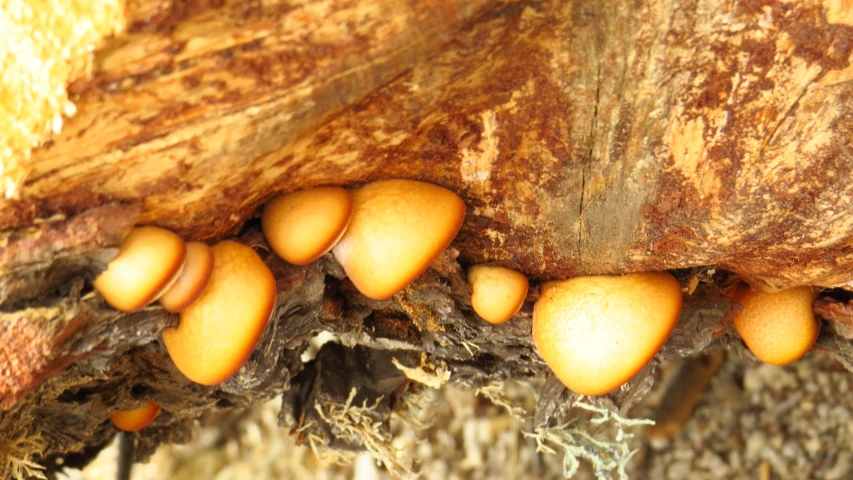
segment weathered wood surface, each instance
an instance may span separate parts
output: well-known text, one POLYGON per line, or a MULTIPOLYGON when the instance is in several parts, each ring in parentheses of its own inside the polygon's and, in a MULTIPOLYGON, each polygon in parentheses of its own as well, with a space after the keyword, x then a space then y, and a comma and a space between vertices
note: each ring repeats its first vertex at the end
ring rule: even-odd
POLYGON ((97 204, 107 198, 144 202, 143 222, 155 222, 201 238, 215 237, 246 218, 273 190, 294 185, 278 181, 281 175, 304 184, 332 178, 306 175, 294 177, 279 149, 346 107, 351 106, 441 48, 465 22, 484 9, 486 1, 397 2, 388 0, 272 2, 182 2, 143 0, 130 5, 128 33, 105 45, 96 57, 97 74, 70 87, 79 113, 67 123, 63 133, 34 155, 22 202, 9 202, 1 212, 0 228, 24 224, 51 211, 75 211, 97 204))
MULTIPOLYGON (((292 426, 316 398, 344 400, 314 363, 304 366, 297 357, 318 330, 336 331, 349 351, 326 353, 323 362, 378 361, 373 398, 407 385, 387 364, 390 356, 416 367, 420 354, 451 369, 454 380, 474 385, 495 378, 546 373, 532 346, 529 325, 535 287, 518 319, 501 327, 487 326, 472 313, 463 268, 475 262, 494 262, 519 269, 537 282, 580 274, 675 269, 689 292, 679 327, 657 361, 719 346, 740 347, 725 334, 733 305, 718 292, 727 270, 762 286, 853 286, 853 185, 846 178, 853 165, 853 4, 845 0, 734 2, 656 0, 544 1, 348 1, 175 3, 165 0, 130 4, 130 30, 99 52, 96 75, 72 86, 79 112, 56 139, 33 154, 32 172, 18 200, 0 202, 1 340, 18 339, 5 354, 0 430, 7 438, 42 431, 52 454, 102 446, 111 437, 108 414, 152 396, 166 411, 154 427, 135 436, 143 457, 160 442, 183 438, 190 421, 207 409, 246 405, 289 388, 282 421, 292 426), (213 240, 232 235, 261 251, 279 281, 278 315, 244 373, 219 387, 192 386, 171 366, 158 333, 177 319, 156 306, 131 316, 111 311, 85 283, 105 263, 122 232, 135 222, 163 225, 191 239, 213 240), (331 256, 307 267, 290 267, 270 254, 253 218, 258 206, 276 192, 326 184, 357 185, 374 179, 410 177, 446 186, 462 196, 469 208, 466 223, 449 250, 405 293, 383 302, 368 301, 355 291, 331 256)), ((552 384, 542 396, 537 424, 556 418, 570 396, 552 384)), ((629 387, 606 400, 629 405, 649 386, 648 370, 629 387)), ((837 334, 827 330, 819 345, 842 356, 849 345, 837 334)), ((369 375, 347 380, 366 386, 369 375)))
POLYGON ((536 278, 562 278, 577 274, 718 265, 772 286, 848 284, 853 276, 851 188, 845 173, 851 170, 853 10, 847 1, 735 3, 603 0, 595 2, 415 2, 402 9, 379 1, 282 3, 258 8, 236 2, 175 19, 166 14, 152 25, 140 24, 99 54, 99 74, 73 87, 80 112, 53 143, 37 152, 22 200, 1 210, 0 225, 10 228, 56 211, 78 211, 112 198, 143 203, 142 222, 162 224, 192 238, 213 239, 238 226, 273 192, 330 183, 352 185, 377 178, 412 177, 439 183, 463 195, 471 210, 457 244, 465 261, 496 261, 517 267, 536 278), (454 36, 455 30, 478 14, 477 21, 454 36))

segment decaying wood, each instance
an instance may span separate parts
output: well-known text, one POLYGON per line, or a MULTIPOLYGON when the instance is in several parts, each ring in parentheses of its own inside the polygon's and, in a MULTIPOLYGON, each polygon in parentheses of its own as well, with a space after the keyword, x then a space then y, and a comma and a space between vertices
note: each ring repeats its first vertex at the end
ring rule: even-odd
MULTIPOLYGON (((728 323, 738 307, 721 293, 720 285, 737 275, 764 289, 804 285, 853 288, 853 187, 846 175, 853 166, 853 4, 833 0, 734 2, 656 0, 542 1, 338 1, 185 3, 147 0, 129 4, 130 29, 99 52, 96 74, 71 86, 79 112, 53 141, 33 154, 32 170, 19 199, 0 202, 0 366, 0 437, 43 436, 49 456, 97 450, 114 435, 108 415, 152 397, 165 411, 151 427, 132 436, 143 459, 161 442, 185 439, 192 421, 211 409, 241 407, 284 393, 282 424, 327 438, 330 431, 312 405, 345 402, 353 386, 360 401, 379 401, 377 421, 384 419, 412 383, 390 360, 417 369, 423 360, 448 368, 452 381, 477 386, 492 380, 548 374, 529 337, 531 312, 539 281, 584 274, 673 269, 685 288, 685 307, 674 335, 649 367, 623 389, 598 401, 614 408, 627 408, 649 390, 652 369, 661 361, 721 346, 744 353, 728 323), (277 277, 278 301, 273 321, 244 370, 217 388, 194 385, 180 375, 166 355, 158 334, 178 319, 155 305, 132 315, 112 311, 86 283, 109 259, 124 232, 135 223, 158 223, 190 239, 216 240, 230 236, 257 249, 277 277), (285 264, 270 252, 256 222, 256 209, 275 193, 324 184, 356 185, 393 176, 431 181, 456 191, 469 206, 465 224, 449 249, 404 292, 380 303, 359 295, 331 255, 302 268, 285 264), (503 326, 487 325, 472 314, 464 267, 488 261, 522 270, 535 286, 519 316, 503 326), (299 356, 317 331, 335 332, 342 345, 325 347, 314 363, 303 363, 299 356)), ((575 397, 551 377, 542 393, 534 424, 558 422, 575 397)), ((833 329, 825 329, 817 344, 851 365, 850 343, 833 329)), ((846 307, 835 307, 835 318, 847 318, 846 307)))
POLYGON ((738 1, 721 9, 715 1, 596 2, 423 2, 402 10, 380 2, 311 2, 254 8, 237 1, 145 28, 144 24, 107 46, 99 58, 99 73, 73 87, 80 110, 53 144, 36 152, 22 200, 3 209, 2 224, 9 228, 56 211, 78 211, 109 198, 144 202, 142 221, 163 224, 191 238, 214 239, 238 226, 273 192, 322 184, 354 184, 382 177, 414 177, 444 185, 463 195, 471 210, 457 244, 465 261, 496 261, 514 266, 537 278, 563 278, 578 274, 720 265, 760 284, 782 287, 803 284, 846 285, 852 276, 850 182, 852 121, 850 115, 853 14, 848 3, 772 1, 760 8, 738 1), (477 21, 445 41, 475 15, 477 21))

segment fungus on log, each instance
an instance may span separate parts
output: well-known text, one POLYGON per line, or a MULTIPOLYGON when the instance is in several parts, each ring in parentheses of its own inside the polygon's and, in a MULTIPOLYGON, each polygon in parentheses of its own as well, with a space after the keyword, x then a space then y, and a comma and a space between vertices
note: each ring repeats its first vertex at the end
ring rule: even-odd
MULTIPOLYGON (((645 0, 551 1, 500 0, 285 2, 135 0, 125 6, 126 29, 96 50, 92 71, 68 86, 77 110, 58 133, 2 174, 13 195, 0 204, 0 438, 44 438, 43 461, 70 452, 95 452, 114 435, 108 413, 138 407, 138 398, 149 398, 170 413, 135 435, 137 459, 146 458, 160 442, 180 440, 194 419, 210 408, 240 407, 284 392, 281 424, 331 432, 310 402, 346 402, 351 388, 363 389, 358 400, 380 401, 375 413, 385 419, 411 382, 393 364, 415 369, 422 359, 448 367, 452 381, 475 386, 497 379, 548 373, 531 339, 531 307, 543 282, 580 276, 668 270, 687 292, 676 330, 647 368, 606 400, 624 408, 648 391, 650 369, 665 358, 718 347, 745 348, 732 336, 730 322, 739 307, 720 290, 733 276, 763 290, 810 286, 853 290, 853 185, 845 174, 853 169, 853 6, 833 0, 734 2, 645 0), (218 386, 195 385, 182 376, 168 358, 159 335, 178 320, 156 304, 131 314, 112 310, 90 287, 135 224, 154 224, 176 232, 186 241, 235 240, 256 250, 276 278, 276 311, 249 360, 236 375, 218 386), (408 288, 387 300, 371 300, 358 293, 331 254, 304 266, 289 265, 272 253, 260 229, 261 206, 277 194, 322 185, 358 186, 391 177, 418 180, 445 187, 463 198, 468 211, 456 240, 408 288), (526 303, 511 323, 487 325, 474 315, 464 270, 474 264, 502 265, 526 275, 532 287, 526 303), (307 364, 299 359, 312 335, 324 330, 336 333, 340 341, 307 364), (342 379, 340 365, 358 367, 358 375, 342 379)), ((815 306, 828 324, 815 344, 851 366, 850 336, 831 324, 853 318, 847 298, 823 292, 815 306)), ((553 377, 540 398, 537 426, 558 420, 571 396, 553 377)))

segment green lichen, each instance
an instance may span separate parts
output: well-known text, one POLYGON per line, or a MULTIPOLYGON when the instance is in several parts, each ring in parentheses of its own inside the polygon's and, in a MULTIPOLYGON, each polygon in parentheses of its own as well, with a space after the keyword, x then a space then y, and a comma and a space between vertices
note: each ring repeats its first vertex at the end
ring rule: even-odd
MULTIPOLYGON (((564 423, 555 426, 539 427, 532 432, 523 432, 524 436, 535 440, 538 452, 556 455, 563 454, 563 474, 567 479, 572 477, 577 473, 583 459, 590 463, 598 480, 611 480, 615 476, 620 480, 628 480, 625 468, 636 451, 629 448, 627 442, 634 434, 626 432, 626 428, 654 424, 653 420, 625 418, 608 409, 597 407, 584 401, 584 397, 579 397, 570 408, 592 413, 592 417, 581 412, 564 423)), ((485 396, 495 404, 504 408, 515 418, 522 423, 532 420, 533 415, 506 396, 504 382, 494 382, 477 390, 478 394, 485 396)), ((535 392, 534 388, 528 384, 516 382, 528 387, 535 392)))

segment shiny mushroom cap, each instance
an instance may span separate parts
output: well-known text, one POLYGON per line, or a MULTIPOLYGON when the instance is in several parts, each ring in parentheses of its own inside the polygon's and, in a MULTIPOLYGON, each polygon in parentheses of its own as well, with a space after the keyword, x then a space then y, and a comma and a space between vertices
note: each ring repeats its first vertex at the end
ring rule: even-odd
POLYGON ((524 275, 512 269, 496 266, 477 265, 471 268, 468 273, 468 281, 472 288, 472 306, 477 314, 486 321, 493 324, 499 324, 506 321, 518 312, 524 303, 528 290, 528 280, 524 275))
POLYGON ((210 279, 213 269, 214 259, 212 251, 206 244, 199 242, 190 242, 186 244, 187 252, 185 263, 177 278, 171 286, 159 299, 159 303, 167 310, 171 312, 179 312, 186 308, 198 299, 204 291, 210 279))
POLYGON ((672 275, 666 272, 652 272, 615 276, 587 276, 546 284, 541 290, 541 297, 534 307, 533 320, 533 338, 538 351, 547 364, 566 387, 579 394, 593 396, 606 394, 628 381, 651 360, 673 331, 681 310, 682 298, 680 285, 672 275))
POLYGON ((278 196, 265 205, 262 217, 262 228, 269 244, 279 257, 292 264, 301 265, 312 262, 332 249, 344 233, 351 218, 353 201, 350 193, 341 187, 327 186, 293 192, 278 196))
POLYGON ((171 284, 177 277, 184 263, 187 248, 181 238, 169 230, 153 226, 135 227, 120 245, 118 255, 109 263, 107 269, 94 279, 93 285, 110 305, 121 311, 131 312, 141 309, 158 298, 171 284))
POLYGON ((225 381, 237 372, 250 355, 266 326, 273 310, 276 297, 276 284, 274 276, 264 262, 252 248, 232 241, 223 241, 213 246, 214 264, 212 276, 204 293, 196 302, 181 312, 179 327, 163 331, 163 339, 168 352, 178 369, 189 379, 199 384, 214 385, 225 381))
POLYGON ((385 180, 368 184, 354 192, 353 212, 349 227, 333 251, 334 256, 342 265, 351 281, 361 293, 370 298, 380 300, 388 298, 404 288, 413 280, 426 270, 430 264, 452 241, 462 224, 465 214, 465 203, 454 193, 444 188, 423 182, 408 180, 385 180))
POLYGON ((800 358, 811 348, 818 336, 821 326, 820 321, 814 316, 813 305, 818 294, 809 287, 797 287, 772 293, 749 289, 741 289, 731 296, 745 307, 734 319, 735 328, 751 352, 763 362, 781 366, 789 364, 800 358))
POLYGON ((133 410, 123 411, 119 411, 110 416, 110 420, 116 427, 123 431, 132 432, 140 430, 151 424, 161 410, 155 402, 148 400, 145 406, 133 410))

